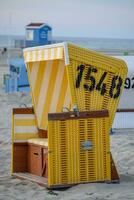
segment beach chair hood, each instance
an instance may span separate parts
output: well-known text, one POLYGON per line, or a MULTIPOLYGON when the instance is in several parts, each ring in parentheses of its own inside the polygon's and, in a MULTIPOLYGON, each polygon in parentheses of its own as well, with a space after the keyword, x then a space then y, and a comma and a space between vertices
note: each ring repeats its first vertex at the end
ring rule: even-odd
POLYGON ((65 107, 70 108, 76 105, 80 111, 91 110, 101 110, 108 109, 109 113, 110 121, 110 128, 112 124, 117 107, 122 91, 127 73, 127 67, 124 61, 119 59, 108 56, 86 49, 80 47, 69 43, 58 43, 60 44, 49 45, 38 47, 28 48, 24 50, 24 58, 26 63, 27 69, 31 90, 33 104, 35 112, 37 119, 38 127, 46 130, 48 122, 47 117, 49 113, 61 112, 62 108, 65 107))

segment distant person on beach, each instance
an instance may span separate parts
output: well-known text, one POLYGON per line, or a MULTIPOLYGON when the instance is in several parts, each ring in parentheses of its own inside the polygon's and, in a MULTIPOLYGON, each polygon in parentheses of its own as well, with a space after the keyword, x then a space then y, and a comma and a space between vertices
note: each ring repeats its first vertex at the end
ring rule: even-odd
POLYGON ((7 48, 5 46, 2 51, 2 55, 3 55, 7 52, 7 48))

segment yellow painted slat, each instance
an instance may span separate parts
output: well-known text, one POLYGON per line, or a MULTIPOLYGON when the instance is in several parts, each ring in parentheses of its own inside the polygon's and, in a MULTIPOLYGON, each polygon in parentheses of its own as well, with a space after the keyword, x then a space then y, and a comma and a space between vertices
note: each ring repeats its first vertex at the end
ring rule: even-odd
MULTIPOLYGON (((38 71, 36 75, 36 79, 35 86, 34 88, 32 83, 32 88, 34 95, 34 99, 36 106, 38 104, 38 100, 41 88, 43 78, 45 71, 46 67, 45 69, 45 64, 47 63, 40 62, 40 68, 38 65, 39 70, 38 68, 38 71)), ((34 77, 30 77, 31 79, 34 77)), ((34 69, 34 66, 33 67, 34 69)))
POLYGON ((64 105, 64 102, 67 90, 68 82, 67 84, 67 79, 66 70, 64 70, 63 79, 62 80, 61 87, 59 95, 59 100, 56 108, 56 112, 60 111, 61 113, 61 109, 64 105))
MULTIPOLYGON (((62 90, 62 85, 67 83, 63 82, 63 80, 65 68, 61 66, 65 66, 64 65, 63 61, 59 61, 61 62, 58 62, 58 66, 57 77, 56 76, 54 87, 52 96, 51 101, 49 112, 52 113, 52 112, 56 112, 56 107, 55 104, 56 106, 61 98, 62 98, 59 92, 60 91, 62 90)), ((60 108, 59 109, 60 111, 60 108)))
MULTIPOLYGON (((42 118, 43 108, 46 100, 47 94, 48 96, 47 91, 49 86, 49 82, 52 71, 53 61, 50 61, 48 62, 44 65, 45 69, 45 71, 42 78, 41 80, 40 78, 41 86, 39 93, 37 105, 34 102, 34 105, 35 111, 37 115, 38 127, 43 129, 41 122, 42 118)), ((33 98, 36 98, 34 92, 33 90, 33 98)))
MULTIPOLYGON (((32 115, 27 113, 26 112, 25 110, 24 114, 18 112, 18 117, 16 112, 16 114, 12 114, 13 121, 12 126, 12 141, 21 140, 25 140, 33 138, 37 138, 39 137, 38 132, 37 125, 37 121, 35 116, 32 112, 32 115)), ((27 108, 23 108, 23 110, 26 109, 27 111, 27 108)))
POLYGON ((33 138, 37 138, 40 137, 36 134, 32 133, 16 133, 18 134, 14 134, 14 138, 15 142, 17 140, 25 140, 33 138))
POLYGON ((13 110, 12 112, 12 127, 11 131, 12 129, 11 136, 11 141, 12 139, 11 146, 11 175, 13 172, 13 154, 14 148, 13 144, 14 140, 14 119, 13 110))
POLYGON ((55 83, 57 73, 58 69, 58 62, 59 61, 55 60, 53 62, 52 70, 53 69, 50 77, 49 80, 47 91, 47 95, 46 97, 44 106, 42 107, 43 111, 41 121, 42 126, 45 127, 47 123, 47 114, 49 111, 51 99, 54 91, 53 91, 55 83))
POLYGON ((34 126, 38 124, 36 122, 35 119, 15 119, 14 122, 14 126, 34 126))

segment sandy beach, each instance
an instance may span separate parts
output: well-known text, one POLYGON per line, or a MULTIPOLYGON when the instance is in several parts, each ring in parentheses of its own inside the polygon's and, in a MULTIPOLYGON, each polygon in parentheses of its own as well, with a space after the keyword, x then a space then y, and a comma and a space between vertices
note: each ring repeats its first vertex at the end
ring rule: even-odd
POLYGON ((112 152, 118 171, 120 175, 120 184, 108 184, 102 183, 82 184, 78 185, 66 190, 62 191, 50 191, 43 187, 29 181, 24 180, 24 181, 11 177, 10 172, 10 167, 11 145, 11 112, 13 107, 17 107, 21 104, 26 103, 29 107, 31 104, 31 99, 29 94, 20 93, 6 94, 0 88, 0 200, 31 200, 29 199, 38 200, 45 200, 49 199, 62 200, 76 200, 74 199, 83 200, 90 200, 88 199, 97 200, 125 200, 129 199, 134 200, 134 140, 133 142, 134 135, 134 131, 119 131, 111 135, 111 148, 112 152))

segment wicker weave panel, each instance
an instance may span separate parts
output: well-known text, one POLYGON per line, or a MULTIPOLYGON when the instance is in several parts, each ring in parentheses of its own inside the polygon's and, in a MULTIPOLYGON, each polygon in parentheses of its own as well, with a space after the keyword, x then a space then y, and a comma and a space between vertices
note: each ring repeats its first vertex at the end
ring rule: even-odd
POLYGON ((70 61, 70 65, 67 68, 68 79, 69 83, 72 103, 72 105, 76 104, 80 111, 89 110, 97 110, 108 109, 110 117, 110 128, 112 124, 115 114, 117 107, 122 91, 125 79, 127 72, 127 67, 124 61, 107 56, 85 49, 75 46, 71 44, 68 44, 68 49, 70 61), (81 73, 81 78, 79 77, 81 73))
POLYGON ((64 120, 60 121, 56 120, 48 120, 48 146, 49 150, 48 161, 48 183, 49 187, 52 187, 62 185, 90 182, 103 181, 110 180, 111 178, 110 159, 109 135, 107 131, 109 127, 109 117, 103 117, 101 118, 94 118, 80 119, 74 120, 76 119, 64 120))

